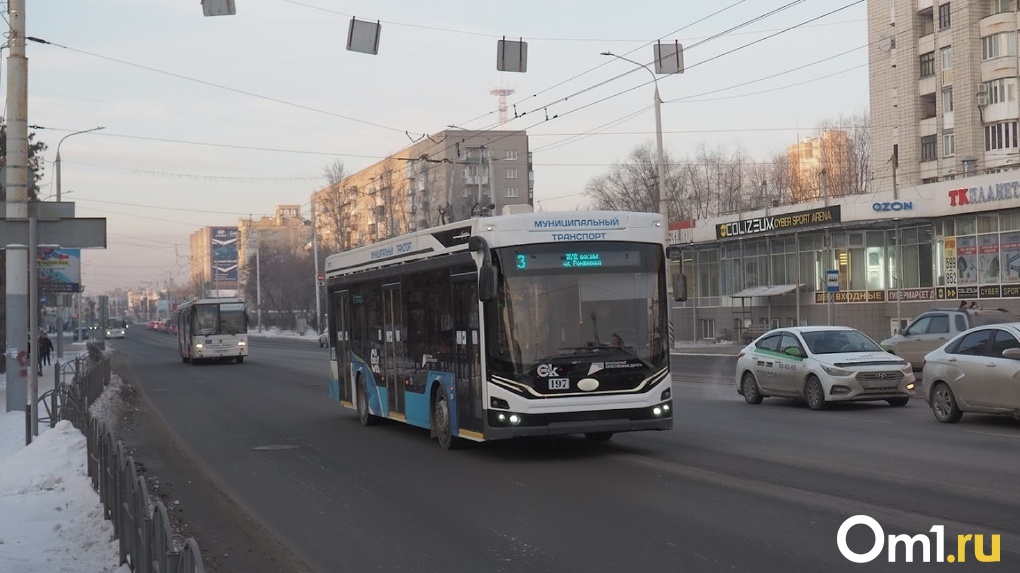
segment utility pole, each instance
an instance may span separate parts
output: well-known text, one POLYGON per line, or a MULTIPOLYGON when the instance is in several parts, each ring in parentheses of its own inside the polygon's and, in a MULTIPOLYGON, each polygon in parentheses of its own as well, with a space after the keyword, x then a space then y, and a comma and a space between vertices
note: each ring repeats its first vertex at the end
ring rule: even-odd
MULTIPOLYGON (((8 39, 9 47, 7 89, 7 107, 6 206, 6 219, 24 220, 28 218, 28 184, 29 180, 27 110, 27 59, 25 51, 26 26, 25 21, 26 0, 8 0, 8 20, 10 24, 8 39)), ((20 373, 17 358, 26 349, 27 337, 26 331, 28 304, 28 271, 29 253, 25 245, 6 245, 6 362, 8 371, 6 401, 6 411, 22 410, 27 401, 27 380, 20 373)), ((34 368, 35 364, 28 364, 28 368, 34 368)))
POLYGON ((315 290, 315 301, 316 317, 315 321, 317 334, 322 333, 322 327, 321 323, 322 317, 320 299, 319 270, 319 265, 317 239, 317 213, 316 204, 313 197, 311 204, 312 243, 314 264, 315 278, 314 286, 315 290))

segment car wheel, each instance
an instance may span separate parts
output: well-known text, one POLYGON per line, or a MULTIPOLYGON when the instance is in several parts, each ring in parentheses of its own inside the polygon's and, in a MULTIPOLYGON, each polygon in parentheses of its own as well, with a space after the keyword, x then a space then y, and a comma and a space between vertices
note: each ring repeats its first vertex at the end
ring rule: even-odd
POLYGON ((819 380, 816 376, 812 375, 807 381, 804 392, 805 403, 813 410, 823 410, 828 406, 825 400, 823 388, 819 380))
POLYGON ((933 388, 930 406, 934 415, 939 422, 946 423, 953 423, 958 422, 961 418, 963 413, 960 409, 955 399, 955 396, 948 385, 940 382, 933 388))
POLYGON ((893 398, 886 401, 892 406, 895 407, 903 407, 908 404, 910 399, 907 397, 901 397, 897 398, 893 398))
POLYGON ((754 375, 750 372, 746 372, 742 377, 741 388, 745 401, 749 404, 759 404, 764 400, 758 388, 754 375))

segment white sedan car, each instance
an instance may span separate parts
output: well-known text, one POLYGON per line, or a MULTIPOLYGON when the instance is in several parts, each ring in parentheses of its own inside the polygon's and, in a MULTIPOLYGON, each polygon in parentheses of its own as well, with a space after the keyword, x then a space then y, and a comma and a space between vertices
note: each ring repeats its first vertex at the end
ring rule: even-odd
POLYGON ((944 423, 956 423, 965 412, 1008 415, 1020 420, 1020 322, 971 328, 925 356, 923 375, 929 389, 928 400, 937 420, 944 423))
POLYGON ((914 395, 915 379, 911 365, 904 360, 888 353, 865 334, 853 328, 833 326, 777 328, 762 335, 739 353, 736 368, 737 389, 749 404, 760 404, 764 397, 802 398, 811 409, 819 410, 836 401, 867 401, 884 400, 893 406, 905 406, 914 395))

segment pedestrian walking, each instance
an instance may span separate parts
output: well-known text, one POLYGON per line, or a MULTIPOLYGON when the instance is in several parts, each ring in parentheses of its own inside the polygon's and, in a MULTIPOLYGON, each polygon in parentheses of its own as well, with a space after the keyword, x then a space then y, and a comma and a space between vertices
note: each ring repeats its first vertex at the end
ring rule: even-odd
POLYGON ((51 354, 54 348, 52 341, 45 332, 40 337, 40 350, 43 365, 51 365, 51 354))

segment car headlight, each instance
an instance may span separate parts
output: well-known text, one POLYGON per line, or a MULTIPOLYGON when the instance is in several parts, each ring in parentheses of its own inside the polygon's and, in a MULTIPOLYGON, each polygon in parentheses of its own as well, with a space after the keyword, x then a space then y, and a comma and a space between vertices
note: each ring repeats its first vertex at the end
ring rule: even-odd
POLYGON ((822 365, 823 370, 828 374, 832 376, 836 376, 841 377, 849 376, 854 373, 851 371, 826 365, 822 365))

